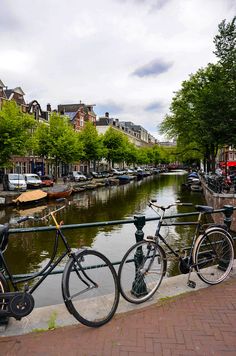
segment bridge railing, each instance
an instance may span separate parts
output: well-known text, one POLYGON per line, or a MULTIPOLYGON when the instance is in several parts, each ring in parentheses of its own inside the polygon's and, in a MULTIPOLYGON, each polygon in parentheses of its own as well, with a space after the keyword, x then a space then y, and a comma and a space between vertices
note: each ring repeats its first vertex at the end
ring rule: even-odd
MULTIPOLYGON (((115 225, 134 224, 136 228, 135 236, 136 242, 143 240, 144 234, 143 229, 146 223, 150 221, 156 221, 160 219, 160 217, 146 217, 142 215, 135 215, 134 218, 130 219, 119 220, 100 222, 77 224, 62 225, 61 228, 62 230, 77 229, 85 228, 102 227, 106 226, 115 225)), ((24 234, 27 236, 28 233, 37 232, 42 231, 40 232, 56 231, 56 226, 40 226, 42 227, 18 228, 12 228, 9 230, 9 234, 24 234)), ((230 205, 226 205, 220 209, 216 209, 212 212, 206 214, 224 213, 224 222, 230 230, 233 212, 236 208, 230 205)), ((179 214, 167 215, 163 218, 166 220, 171 219, 171 220, 181 218, 192 216, 198 216, 199 212, 195 212, 183 213, 179 214)), ((197 221, 187 222, 172 222, 169 225, 176 226, 181 225, 185 226, 196 225, 197 221)), ((20 274, 13 276, 18 279, 32 276, 30 274, 20 274)), ((59 274, 63 272, 63 269, 58 269, 51 272, 51 274, 59 274)), ((120 260, 112 263, 116 265, 120 263, 120 260)), ((188 250, 188 247, 184 248, 188 250)), ((168 223, 166 224, 168 227, 168 223)))

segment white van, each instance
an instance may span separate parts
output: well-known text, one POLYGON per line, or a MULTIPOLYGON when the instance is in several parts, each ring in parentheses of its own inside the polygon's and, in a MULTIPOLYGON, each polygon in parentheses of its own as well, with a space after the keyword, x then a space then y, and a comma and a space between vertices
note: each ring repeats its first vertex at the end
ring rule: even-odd
POLYGON ((29 173, 30 174, 24 174, 25 181, 27 185, 27 188, 38 188, 42 187, 42 181, 38 175, 37 174, 33 174, 29 173))
POLYGON ((10 174, 5 174, 3 177, 3 189, 6 190, 12 191, 17 190, 26 191, 27 187, 24 177, 22 174, 14 173, 8 173, 10 174))

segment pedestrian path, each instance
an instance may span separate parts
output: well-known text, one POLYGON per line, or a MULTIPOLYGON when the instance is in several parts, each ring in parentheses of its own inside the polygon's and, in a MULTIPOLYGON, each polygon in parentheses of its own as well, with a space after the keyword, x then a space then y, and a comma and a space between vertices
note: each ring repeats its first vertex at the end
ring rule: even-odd
POLYGON ((0 337, 0 355, 9 356, 21 355, 68 356, 72 355, 91 356, 111 356, 180 355, 208 355, 226 356, 236 355, 236 278, 234 274, 229 280, 218 285, 196 290, 169 298, 164 298, 151 305, 124 313, 118 314, 106 325, 97 329, 93 329, 78 325, 68 326, 45 332, 35 332, 25 335, 0 337))

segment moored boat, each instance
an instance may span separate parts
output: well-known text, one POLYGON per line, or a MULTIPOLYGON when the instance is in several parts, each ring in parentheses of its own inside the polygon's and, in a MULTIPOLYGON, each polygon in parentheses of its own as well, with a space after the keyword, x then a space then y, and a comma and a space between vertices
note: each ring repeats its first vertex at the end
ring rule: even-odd
POLYGON ((66 198, 70 196, 73 190, 73 188, 71 187, 65 186, 67 187, 61 186, 63 187, 57 186, 51 189, 47 192, 47 198, 50 199, 55 199, 66 198))
POLYGON ((13 203, 18 204, 16 205, 23 204, 36 204, 42 201, 47 197, 47 193, 39 189, 38 190, 30 191, 25 192, 21 194, 15 199, 14 198, 13 203))
POLYGON ((130 182, 131 181, 131 177, 128 175, 121 175, 116 177, 119 181, 120 184, 125 184, 130 182))

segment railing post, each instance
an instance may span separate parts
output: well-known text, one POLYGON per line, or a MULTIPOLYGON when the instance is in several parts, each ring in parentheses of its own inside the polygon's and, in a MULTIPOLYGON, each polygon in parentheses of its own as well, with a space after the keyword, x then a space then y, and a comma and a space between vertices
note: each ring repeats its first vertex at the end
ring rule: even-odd
POLYGON ((134 216, 135 221, 134 224, 137 229, 136 233, 135 231, 136 242, 142 241, 144 236, 143 230, 142 230, 145 224, 145 216, 139 215, 141 216, 134 216))
POLYGON ((224 218, 224 222, 226 225, 228 229, 229 230, 230 230, 231 222, 232 222, 233 206, 229 205, 224 205, 223 207, 225 211, 224 212, 225 217, 224 218))
MULTIPOLYGON (((135 280, 133 281, 131 293, 137 297, 142 297, 142 296, 147 294, 147 288, 143 278, 142 274, 140 274, 139 268, 143 261, 143 253, 142 248, 141 246, 136 249, 136 251, 134 256, 135 272, 135 280)), ((145 216, 134 216, 135 221, 134 224, 138 230, 135 232, 136 242, 139 242, 143 240, 144 234, 143 230, 142 230, 145 224, 145 216)))

